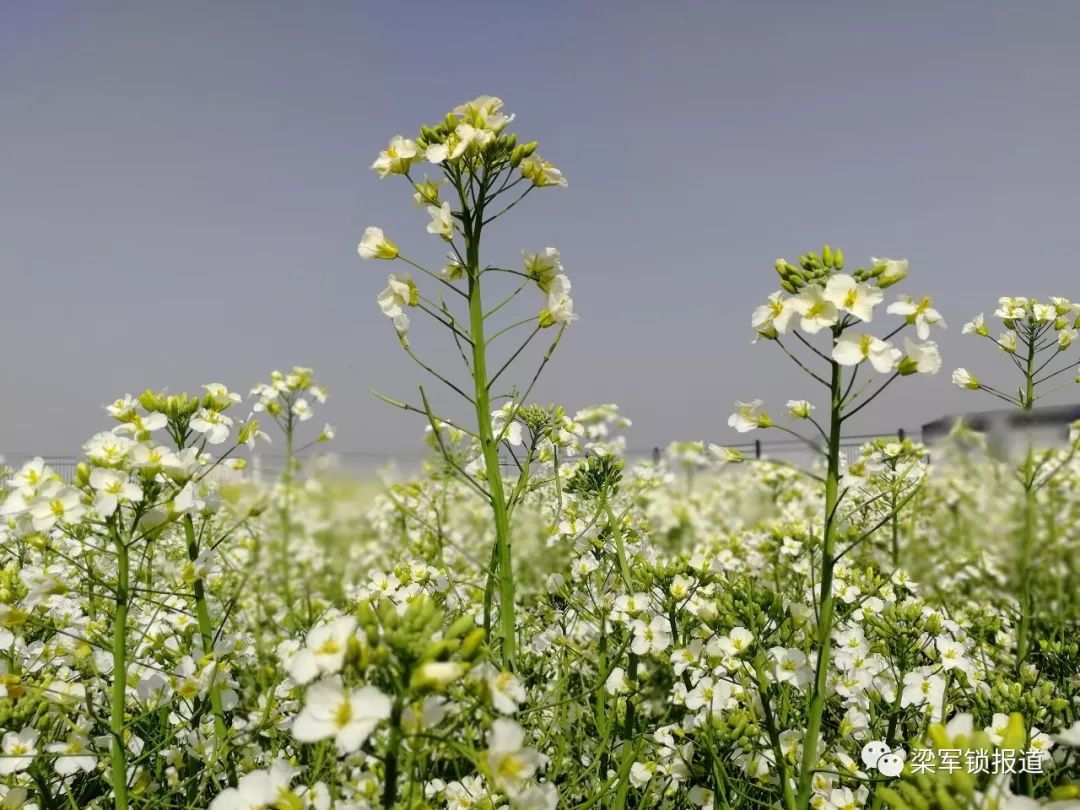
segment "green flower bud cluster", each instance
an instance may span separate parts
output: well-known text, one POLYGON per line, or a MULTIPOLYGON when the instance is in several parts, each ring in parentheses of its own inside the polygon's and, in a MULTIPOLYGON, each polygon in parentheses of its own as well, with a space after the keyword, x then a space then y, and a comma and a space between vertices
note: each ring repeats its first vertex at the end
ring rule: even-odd
POLYGON ((613 495, 618 492, 624 466, 622 459, 607 455, 594 455, 588 457, 585 462, 579 465, 565 485, 566 492, 588 498, 598 498, 605 495, 613 495))
POLYGON ((920 642, 927 634, 931 637, 937 636, 942 628, 942 620, 939 614, 933 613, 923 616, 923 603, 916 600, 908 600, 901 603, 888 604, 883 610, 877 613, 869 611, 865 612, 862 620, 867 629, 872 629, 877 639, 871 646, 874 651, 883 652, 887 657, 903 666, 909 667, 924 664, 924 660, 912 661, 912 651, 922 648, 920 642))
POLYGON ((735 749, 746 751, 753 751, 760 746, 760 740, 765 731, 758 723, 758 719, 749 707, 739 706, 739 707, 712 715, 711 734, 718 751, 729 751, 735 749))
POLYGON ((1030 719, 1032 725, 1039 725, 1045 722, 1050 715, 1050 709, 1055 700, 1053 683, 1046 680, 1031 684, 1022 674, 1020 681, 1014 681, 999 677, 992 681, 988 691, 979 691, 972 697, 977 714, 988 718, 996 713, 1011 714, 1015 713, 1030 719))
POLYGON ((811 251, 799 257, 798 267, 782 259, 777 259, 774 266, 781 280, 781 288, 794 295, 811 283, 823 285, 834 272, 842 271, 844 266, 844 255, 842 250, 833 248, 828 245, 824 245, 820 254, 811 251))
POLYGON ((1056 682, 1067 683, 1071 679, 1077 679, 1077 686, 1080 686, 1080 645, 1075 638, 1059 639, 1040 639, 1037 649, 1041 659, 1040 668, 1050 679, 1056 682))
MULTIPOLYGON (((538 147, 538 143, 534 141, 522 144, 518 143, 516 133, 498 134, 480 148, 490 165, 501 164, 517 168, 523 160, 533 155, 538 147)), ((429 126, 421 126, 415 142, 418 148, 422 151, 435 144, 441 144, 451 137, 462 123, 479 128, 485 128, 484 122, 478 121, 472 124, 451 112, 442 122, 429 126)))
POLYGON ((566 415, 562 406, 553 405, 546 408, 534 404, 522 407, 517 414, 517 419, 523 423, 533 436, 549 438, 565 423, 566 415))
POLYGON ((3 678, 10 697, 0 698, 0 728, 11 729, 20 729, 30 724, 39 713, 46 713, 50 708, 48 700, 43 697, 40 689, 25 688, 18 683, 18 679, 10 675, 3 678))
POLYGON ((185 393, 176 395, 169 395, 163 392, 157 393, 148 389, 137 398, 140 404, 148 413, 162 413, 172 422, 187 422, 202 406, 201 399, 185 393))
POLYGON ((368 643, 356 651, 361 669, 373 664, 381 668, 393 661, 402 675, 403 681, 416 690, 437 689, 455 681, 485 654, 484 633, 471 616, 460 616, 452 621, 430 596, 422 594, 411 600, 404 614, 399 616, 397 606, 386 598, 375 604, 363 601, 357 610, 358 623, 368 643))
POLYGON ((28 591, 19 576, 20 570, 19 564, 13 561, 4 566, 0 571, 0 604, 13 604, 19 601, 28 591))
POLYGON ((758 635, 765 629, 772 626, 782 631, 781 624, 790 620, 784 606, 782 595, 757 579, 740 575, 723 584, 718 590, 715 602, 716 620, 709 623, 711 629, 718 634, 725 634, 737 626, 745 627, 755 635, 755 643, 765 643, 758 635))

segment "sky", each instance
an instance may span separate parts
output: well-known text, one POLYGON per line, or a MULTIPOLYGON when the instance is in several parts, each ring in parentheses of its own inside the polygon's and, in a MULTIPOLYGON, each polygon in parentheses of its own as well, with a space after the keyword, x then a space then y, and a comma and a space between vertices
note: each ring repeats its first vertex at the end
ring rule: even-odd
MULTIPOLYGON (((409 256, 437 268, 445 252, 401 178, 380 179, 368 167, 393 134, 411 135, 472 96, 496 94, 517 117, 511 127, 565 173, 570 185, 532 194, 485 235, 483 261, 517 267, 522 249, 559 248, 579 313, 534 391, 533 400, 576 408, 614 401, 633 422, 628 444, 644 449, 676 439, 734 440, 726 422, 734 401, 760 397, 778 413, 788 399, 817 396, 816 386, 770 344, 751 345, 750 312, 776 287, 773 263, 828 243, 842 247, 852 266, 877 255, 910 260, 911 276, 896 292, 932 296, 950 328, 937 335, 946 366, 938 376, 904 379, 860 415, 863 431, 913 430, 944 413, 994 407, 994 400, 952 387, 948 372, 959 365, 1007 385, 1005 360, 959 329, 1003 294, 1080 297, 1076 266, 1080 176, 1077 152, 1080 4, 1073 2, 614 2, 282 2, 0 1, 0 454, 75 455, 87 437, 112 425, 102 405, 148 388, 182 391, 217 381, 244 392, 276 368, 309 365, 332 396, 316 418, 337 426, 339 451, 404 456, 420 449, 423 418, 391 408, 369 391, 414 401, 423 382, 441 414, 461 410, 404 355, 375 301, 391 263, 360 261, 355 246, 367 225, 379 225, 409 256)), ((414 318, 413 344, 419 354, 459 380, 463 370, 443 332, 414 318)), ((527 353, 507 379, 530 380, 536 355, 527 353)), ((520 303, 528 315, 543 303, 533 289, 520 303)))

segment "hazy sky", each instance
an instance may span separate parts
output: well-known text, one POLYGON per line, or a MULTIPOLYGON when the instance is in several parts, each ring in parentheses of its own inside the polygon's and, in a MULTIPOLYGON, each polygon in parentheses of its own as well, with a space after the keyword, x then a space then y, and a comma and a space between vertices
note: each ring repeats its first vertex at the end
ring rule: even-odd
MULTIPOLYGON (((369 388, 409 399, 423 374, 405 358, 374 300, 391 265, 359 261, 355 246, 366 225, 379 224, 407 252, 436 266, 444 252, 400 179, 381 181, 367 168, 392 134, 408 134, 476 94, 498 94, 518 117, 512 126, 566 173, 570 187, 537 193, 493 227, 484 260, 518 265, 520 249, 560 248, 580 314, 533 397, 576 407, 616 401, 634 422, 629 443, 642 448, 680 438, 732 439, 725 422, 734 400, 762 396, 779 412, 787 399, 818 393, 772 345, 750 346, 749 312, 775 287, 772 262, 831 241, 855 263, 872 255, 910 258, 909 293, 932 295, 952 327, 939 337, 946 367, 938 377, 904 381, 863 425, 868 428, 915 427, 947 411, 993 407, 993 400, 951 387, 951 368, 1006 370, 1002 359, 959 331, 964 321, 1005 294, 1078 296, 1080 2, 508 2, 121 2, 0 0, 0 453, 70 454, 110 421, 100 407, 120 395, 158 386, 178 391, 216 380, 243 391, 278 367, 310 364, 333 395, 322 416, 338 426, 340 450, 415 451, 422 422, 376 401, 369 388)), ((413 345, 457 375, 440 333, 417 326, 413 345)))

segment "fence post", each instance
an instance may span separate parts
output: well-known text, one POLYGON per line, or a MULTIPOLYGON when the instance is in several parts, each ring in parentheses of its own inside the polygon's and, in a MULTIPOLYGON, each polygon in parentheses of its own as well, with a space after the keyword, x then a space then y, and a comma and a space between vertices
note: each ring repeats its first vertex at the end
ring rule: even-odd
POLYGON ((900 442, 904 442, 906 434, 904 428, 899 428, 897 431, 897 435, 900 442))
POLYGON ((659 464, 661 457, 661 452, 659 446, 654 446, 652 453, 652 459, 654 464, 659 464))
POLYGON ((762 444, 760 439, 755 439, 755 458, 760 460, 762 453, 762 444))

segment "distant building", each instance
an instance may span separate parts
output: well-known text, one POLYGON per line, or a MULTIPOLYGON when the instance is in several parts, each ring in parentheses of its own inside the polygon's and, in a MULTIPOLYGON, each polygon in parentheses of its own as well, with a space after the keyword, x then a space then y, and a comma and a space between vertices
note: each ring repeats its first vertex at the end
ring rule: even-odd
POLYGON ((1024 451, 1029 446, 1048 448, 1067 444, 1071 425, 1080 419, 1080 404, 1038 408, 1025 412, 1015 409, 1007 409, 983 412, 949 415, 922 426, 922 441, 929 447, 942 444, 960 421, 969 429, 986 435, 989 448, 992 453, 1005 456, 1024 451))

